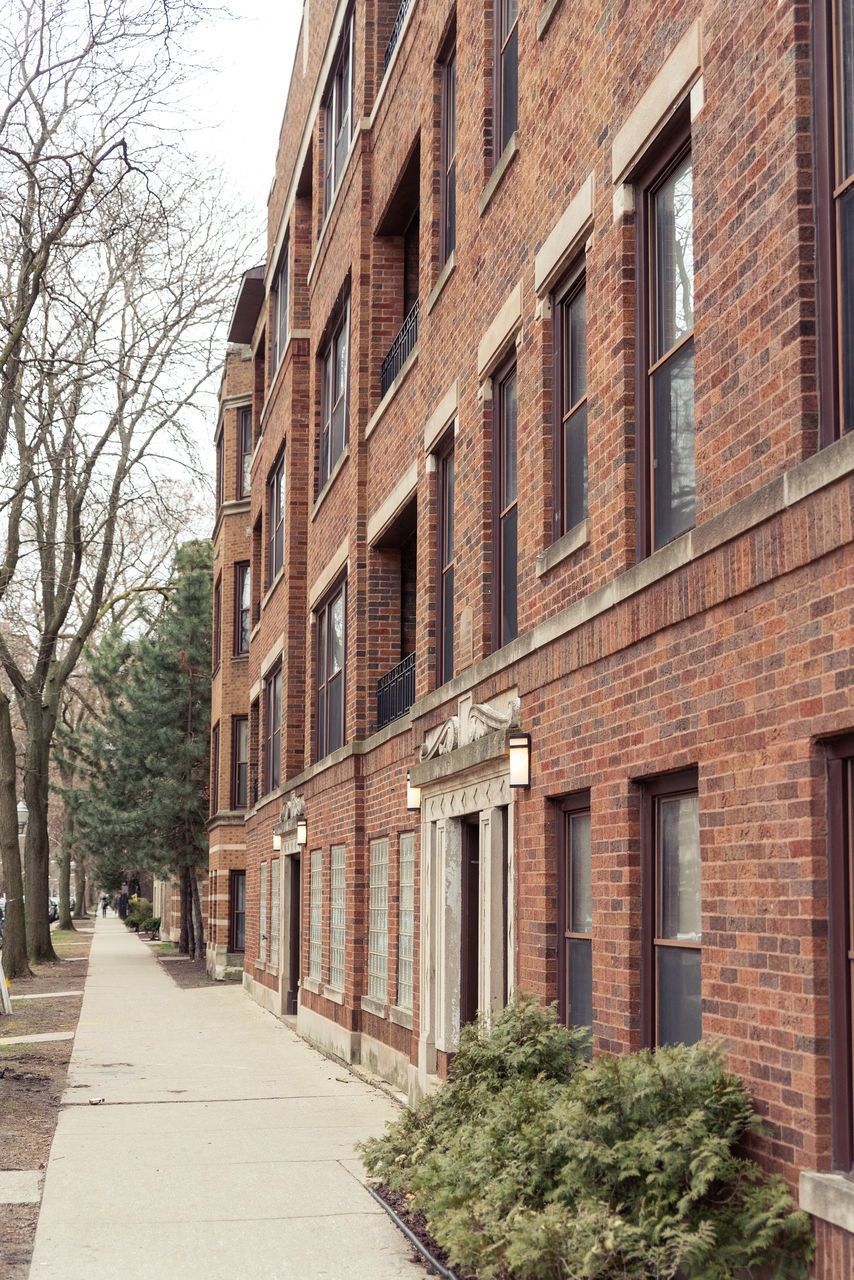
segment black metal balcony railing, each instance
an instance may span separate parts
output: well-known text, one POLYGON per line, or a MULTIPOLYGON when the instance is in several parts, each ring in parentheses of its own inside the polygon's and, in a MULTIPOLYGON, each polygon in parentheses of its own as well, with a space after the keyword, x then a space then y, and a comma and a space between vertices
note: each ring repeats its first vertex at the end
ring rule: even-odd
POLYGON ((408 12, 411 6, 412 0, 402 0, 384 56, 384 74, 387 69, 397 44, 408 12))
POLYGON ((406 713, 415 700, 415 652, 406 657, 380 679, 377 684, 377 730, 381 729, 406 713))
POLYGON ((380 373, 381 387, 381 397, 385 396, 418 341, 418 330, 419 307, 417 299, 405 320, 382 364, 380 373))

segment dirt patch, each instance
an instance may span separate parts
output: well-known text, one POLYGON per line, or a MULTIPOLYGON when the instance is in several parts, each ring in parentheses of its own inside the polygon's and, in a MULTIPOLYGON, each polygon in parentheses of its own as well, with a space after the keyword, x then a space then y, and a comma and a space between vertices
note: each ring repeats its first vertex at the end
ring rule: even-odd
POLYGON ((218 983, 207 974, 205 959, 191 960, 185 955, 180 954, 177 950, 161 951, 156 949, 164 944, 145 944, 152 946, 153 953, 162 967, 179 987, 190 988, 223 986, 223 983, 218 983))
MULTIPOLYGON (((375 1185, 374 1190, 389 1206, 397 1216, 420 1242, 431 1258, 449 1271, 451 1266, 449 1257, 431 1234, 424 1214, 420 1211, 411 1209, 405 1196, 391 1190, 386 1185, 375 1185)), ((456 1270, 451 1273, 459 1280, 477 1280, 473 1273, 456 1270)), ((424 1261, 416 1255, 410 1260, 415 1261, 424 1261)))
MULTIPOLYGON (((0 1167, 6 1170, 43 1170, 47 1164, 74 1040, 70 1040, 19 1045, 0 1045, 0 1167)), ((83 990, 93 930, 84 924, 72 933, 53 934, 54 947, 59 957, 57 964, 35 966, 33 977, 10 982, 13 1014, 0 1017, 0 1037, 76 1031, 83 995, 58 995, 44 999, 17 999, 13 998, 83 990)), ((0 1205, 0 1274, 7 1280, 27 1280, 39 1205, 0 1205)))

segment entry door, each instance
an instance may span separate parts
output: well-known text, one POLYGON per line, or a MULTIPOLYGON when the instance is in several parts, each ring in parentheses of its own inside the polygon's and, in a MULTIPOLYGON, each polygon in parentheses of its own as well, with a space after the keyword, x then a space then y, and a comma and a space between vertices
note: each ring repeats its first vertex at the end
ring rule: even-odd
POLYGON ((290 865, 289 906, 288 973, 286 999, 286 1014, 294 1016, 297 1012, 301 957, 301 856, 297 854, 289 857, 288 861, 290 865))
POLYGON ((476 1020, 478 1009, 480 944, 479 929, 480 847, 479 816, 473 815, 462 820, 461 879, 461 946, 460 969, 460 1026, 476 1020))

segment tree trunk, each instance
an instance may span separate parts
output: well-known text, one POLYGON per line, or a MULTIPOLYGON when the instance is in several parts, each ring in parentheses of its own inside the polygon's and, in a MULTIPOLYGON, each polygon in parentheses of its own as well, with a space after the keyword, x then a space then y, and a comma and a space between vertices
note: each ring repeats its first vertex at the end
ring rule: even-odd
MULTIPOLYGON (((59 860, 59 905, 58 928, 62 930, 74 930, 70 906, 70 890, 72 850, 74 838, 74 818, 72 808, 65 804, 64 813, 62 844, 62 850, 59 860)), ((71 779, 62 778, 65 785, 70 785, 71 779)))
POLYGON ((75 870, 75 908, 73 914, 75 919, 83 919, 87 918, 86 899, 87 888, 86 875, 86 861, 78 852, 75 870))
POLYGON ((187 952, 190 959, 195 959, 195 933, 193 921, 193 912, 192 893, 190 885, 190 868, 184 868, 183 875, 186 887, 185 894, 185 900, 187 916, 187 952))
POLYGON ((194 930, 195 942, 194 959, 204 959, 204 935, 200 896, 197 876, 195 867, 190 867, 189 872, 194 918, 194 930))
POLYGON ((180 919, 179 950, 180 954, 188 954, 189 950, 188 917, 188 910, 189 900, 186 871, 182 869, 179 877, 180 899, 179 909, 180 919))
POLYGON ((10 705, 5 695, 0 691, 0 856, 2 860, 3 885, 6 896, 5 918, 3 926, 3 968, 7 979, 31 976, 27 956, 22 869, 17 830, 17 806, 16 795, 15 750, 11 724, 10 705))
POLYGON ((39 697, 27 699, 22 706, 26 727, 24 778, 24 799, 29 811, 26 831, 24 857, 26 889, 25 912, 29 963, 55 962, 57 957, 52 946, 48 913, 49 889, 49 840, 47 820, 49 793, 49 764, 51 740, 55 721, 39 697))

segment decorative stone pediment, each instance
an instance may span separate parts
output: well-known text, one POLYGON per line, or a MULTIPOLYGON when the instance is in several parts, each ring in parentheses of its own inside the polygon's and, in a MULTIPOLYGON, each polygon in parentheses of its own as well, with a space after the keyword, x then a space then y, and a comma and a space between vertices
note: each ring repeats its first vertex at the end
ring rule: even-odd
POLYGON ((491 703, 473 704, 471 693, 463 695, 458 699, 458 713, 450 717, 442 724, 428 732, 419 752, 419 761, 423 762, 451 752, 496 731, 516 726, 520 723, 520 700, 514 691, 491 703))
POLYGON ((305 805, 304 796, 300 794, 289 798, 283 804, 279 819, 274 828, 274 833, 281 835, 296 825, 297 821, 305 816, 305 805))
POLYGON ((437 756, 447 754, 456 749, 459 744, 459 717, 455 715, 440 725, 428 732, 419 752, 419 760, 423 762, 431 759, 437 756))

